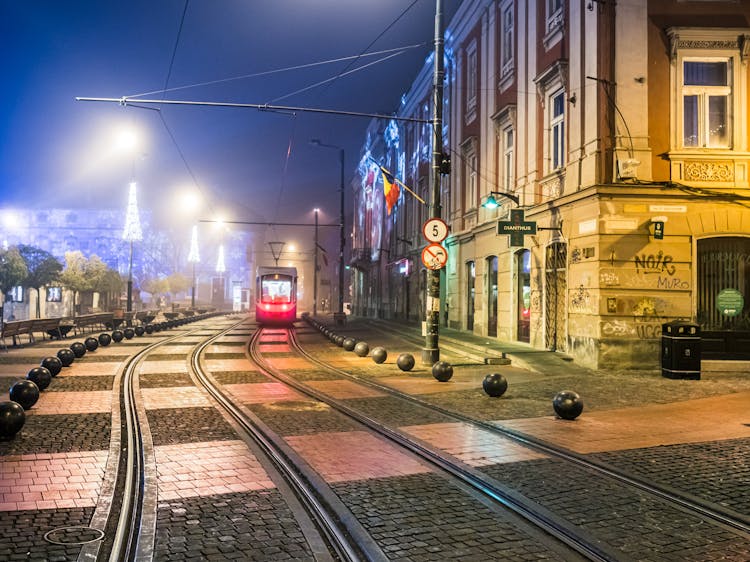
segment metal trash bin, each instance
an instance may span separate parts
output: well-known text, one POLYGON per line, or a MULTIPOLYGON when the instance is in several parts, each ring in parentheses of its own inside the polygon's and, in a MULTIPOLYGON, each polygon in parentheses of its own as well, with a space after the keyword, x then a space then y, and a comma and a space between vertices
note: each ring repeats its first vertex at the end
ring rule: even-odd
POLYGON ((671 379, 683 379, 700 380, 701 357, 700 330, 698 325, 680 320, 675 320, 662 325, 662 376, 671 379))

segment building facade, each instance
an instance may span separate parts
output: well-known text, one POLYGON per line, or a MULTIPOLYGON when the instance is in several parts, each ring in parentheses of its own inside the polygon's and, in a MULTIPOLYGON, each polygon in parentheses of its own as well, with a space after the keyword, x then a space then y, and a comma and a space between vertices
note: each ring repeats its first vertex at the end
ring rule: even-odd
MULTIPOLYGON (((750 337, 750 211, 748 207, 748 56, 750 52, 750 3, 737 1, 637 0, 632 2, 541 0, 465 0, 445 30, 444 153, 451 156, 451 173, 442 177, 442 216, 451 230, 444 244, 450 258, 441 273, 441 318, 444 324, 488 337, 527 343, 535 348, 565 352, 585 367, 652 367, 659 365, 662 324, 675 319, 700 325, 704 358, 744 358, 743 342, 750 337), (510 238, 498 223, 524 225, 531 234, 510 238), (494 210, 484 206, 490 195, 500 204, 494 210)), ((378 166, 385 166, 417 193, 429 194, 431 126, 398 119, 430 117, 431 61, 427 62, 391 123, 372 122, 362 149, 361 184, 355 192, 356 216, 370 209, 369 223, 354 230, 355 313, 423 321, 425 272, 418 255, 426 243, 420 230, 429 209, 403 190, 390 214, 384 209, 378 166), (365 290, 382 298, 364 299, 365 290)))

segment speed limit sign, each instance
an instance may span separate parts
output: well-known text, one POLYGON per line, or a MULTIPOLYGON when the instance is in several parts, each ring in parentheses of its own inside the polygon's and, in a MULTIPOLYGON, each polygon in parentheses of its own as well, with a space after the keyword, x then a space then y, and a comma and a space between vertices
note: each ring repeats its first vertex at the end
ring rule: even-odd
POLYGON ((427 220, 423 225, 423 234, 426 240, 435 243, 441 243, 448 235, 448 226, 441 218, 433 218, 427 220))

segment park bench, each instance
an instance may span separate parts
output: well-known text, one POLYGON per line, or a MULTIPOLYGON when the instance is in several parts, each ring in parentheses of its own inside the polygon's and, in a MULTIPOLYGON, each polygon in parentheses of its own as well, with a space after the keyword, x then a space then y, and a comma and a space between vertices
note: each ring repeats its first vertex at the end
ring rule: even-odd
POLYGON ((114 325, 113 320, 114 314, 110 312, 108 313, 95 313, 76 316, 74 319, 75 333, 84 332, 86 328, 90 328, 93 332, 97 327, 103 329, 111 329, 114 325))
POLYGON ((7 350, 7 345, 5 340, 8 336, 12 338, 12 345, 17 345, 16 337, 25 334, 29 336, 29 343, 33 342, 33 336, 31 332, 33 320, 20 320, 18 321, 12 321, 6 322, 2 325, 2 329, 0 331, 0 342, 2 342, 2 346, 7 350))
POLYGON ((35 341, 34 334, 41 332, 44 340, 48 334, 50 338, 62 339, 64 335, 61 330, 60 324, 63 318, 57 317, 55 318, 43 318, 31 320, 32 324, 30 331, 31 339, 35 341))

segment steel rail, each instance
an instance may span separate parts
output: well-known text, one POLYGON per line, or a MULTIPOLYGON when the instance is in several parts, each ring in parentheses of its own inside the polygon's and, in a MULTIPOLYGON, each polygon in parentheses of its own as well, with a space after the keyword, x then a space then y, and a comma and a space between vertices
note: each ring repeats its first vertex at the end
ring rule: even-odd
MULTIPOLYGON (((205 372, 200 362, 201 353, 224 333, 214 336, 193 350, 190 360, 191 366, 198 379, 207 391, 218 403, 240 426, 247 436, 255 442, 291 487, 339 560, 355 562, 364 559, 371 561, 382 561, 382 557, 355 543, 331 506, 325 505, 315 492, 315 486, 310 483, 284 452, 265 432, 246 416, 236 404, 219 389, 205 372)), ((262 331, 260 327, 252 335, 248 346, 251 350, 256 345, 262 331)))
MULTIPOLYGON (((595 460, 519 431, 476 419, 461 413, 430 403, 419 398, 346 372, 318 360, 306 353, 310 360, 339 374, 356 380, 371 387, 409 401, 458 420, 503 436, 533 449, 565 460, 604 475, 670 502, 690 512, 699 514, 716 522, 727 526, 746 535, 750 540, 750 519, 738 513, 734 514, 720 510, 697 498, 688 496, 672 487, 650 481, 618 469, 604 462, 595 460)), ((406 333, 398 332, 403 338, 422 342, 406 333)))
MULTIPOLYGON (((124 472, 124 482, 121 487, 122 503, 119 510, 111 549, 108 558, 109 562, 118 562, 145 558, 142 553, 153 551, 153 545, 144 545, 141 540, 143 520, 143 501, 146 491, 146 463, 144 447, 144 439, 141 429, 141 421, 137 410, 138 400, 135 388, 135 370, 154 349, 197 331, 193 331, 185 333, 181 333, 152 344, 138 352, 128 360, 121 383, 123 398, 121 405, 123 416, 121 422, 127 429, 120 439, 127 454, 123 467, 122 462, 118 463, 118 470, 117 481, 121 480, 119 475, 124 472)), ((110 514, 106 527, 110 527, 110 520, 114 514, 110 514)))

